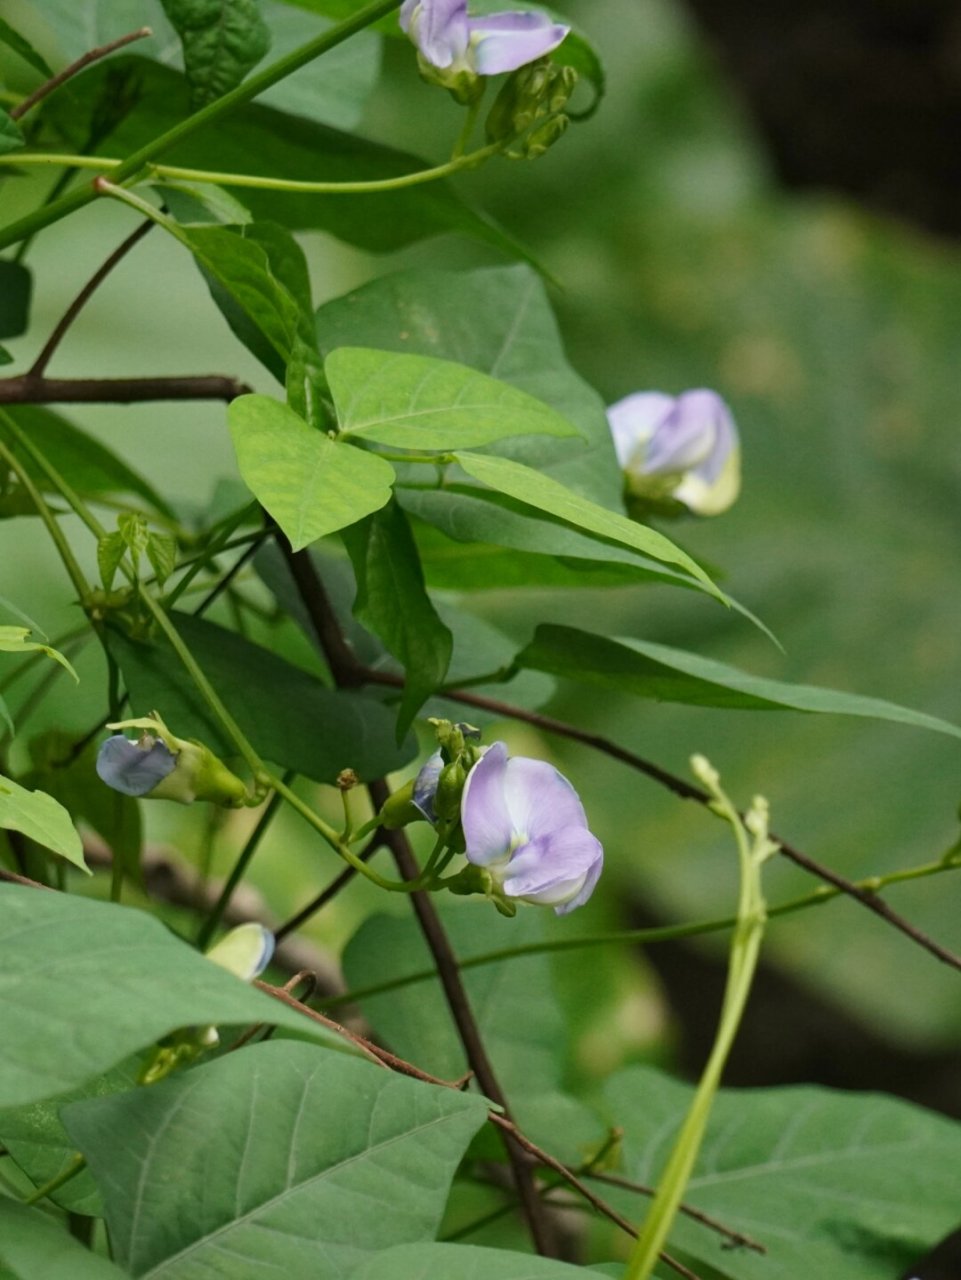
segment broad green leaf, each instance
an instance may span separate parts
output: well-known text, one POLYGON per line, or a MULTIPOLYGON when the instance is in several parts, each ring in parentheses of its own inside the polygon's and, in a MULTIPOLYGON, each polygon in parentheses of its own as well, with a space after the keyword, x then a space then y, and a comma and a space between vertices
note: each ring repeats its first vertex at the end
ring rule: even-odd
POLYGON ((247 227, 236 231, 220 226, 186 226, 176 232, 193 254, 207 280, 214 298, 234 332, 274 372, 284 367, 296 340, 299 324, 298 305, 273 273, 265 249, 246 235, 247 227), (248 340, 250 325, 262 341, 258 345, 248 340), (272 354, 264 356, 263 341, 272 354), (238 316, 225 301, 242 313, 238 316))
POLYGON ((489 455, 458 452, 455 458, 467 473, 492 488, 523 504, 531 506, 578 528, 636 550, 647 556, 679 566, 708 587, 720 600, 724 598, 701 567, 663 535, 622 515, 599 506, 551 478, 513 460, 489 455))
POLYGON ((5 957, 3 975, 4 1035, 0 1044, 0 1106, 7 1108, 39 1101, 77 1088, 163 1036, 186 1026, 269 1022, 305 1035, 327 1038, 317 1024, 211 963, 145 912, 72 895, 6 884, 0 897, 0 943, 5 957))
POLYGON ((392 502, 342 534, 353 564, 358 586, 354 608, 355 616, 381 639, 391 654, 401 663, 405 674, 405 687, 398 718, 397 733, 401 740, 426 699, 443 683, 449 667, 453 646, 452 634, 439 617, 425 589, 417 549, 404 513, 392 502))
POLYGON ((27 639, 31 633, 29 628, 0 625, 0 652, 20 654, 36 651, 42 652, 59 664, 79 683, 79 678, 72 664, 62 653, 48 645, 27 639))
MULTIPOLYGON (((529 436, 497 442, 496 451, 576 488, 578 493, 616 511, 622 508, 622 477, 615 457, 603 402, 568 365, 542 281, 526 266, 512 266, 463 272, 411 271, 384 277, 318 309, 316 320, 320 349, 327 354, 342 346, 373 345, 382 350, 454 360, 504 381, 550 406, 578 429, 584 439, 529 436)), ((473 551, 477 543, 579 560, 603 561, 636 580, 665 581, 704 591, 702 583, 656 560, 561 525, 480 485, 450 484, 441 489, 425 487, 420 467, 411 478, 418 487, 397 489, 397 498, 406 509, 473 551)), ((540 581, 536 560, 529 567, 533 582, 540 581)))
POLYGON ((301 337, 310 342, 314 342, 313 308, 308 265, 304 251, 292 234, 283 226, 273 222, 261 220, 247 224, 242 231, 243 238, 260 246, 266 255, 271 273, 298 306, 298 329, 301 337))
POLYGON ((127 1274, 107 1258, 93 1253, 67 1230, 66 1226, 38 1207, 29 1207, 4 1195, 0 1197, 0 1268, 5 1280, 88 1280, 121 1280, 127 1274))
POLYGON ((5 20, 0 16, 0 42, 16 53, 45 79, 53 78, 54 73, 47 62, 36 49, 5 20))
POLYGON ((288 407, 311 427, 325 431, 332 425, 332 418, 323 370, 323 362, 316 348, 315 341, 298 340, 287 363, 284 381, 288 407))
MULTIPOLYGON (((230 230, 221 227, 214 238, 201 236, 202 255, 197 259, 215 301, 237 338, 283 383, 293 355, 305 344, 314 345, 309 279, 304 253, 289 231, 275 223, 247 221, 241 227, 230 230)), ((196 235, 186 241, 192 249, 199 243, 196 235)))
MULTIPOLYGON (((30 305, 32 293, 32 275, 27 267, 10 259, 0 259, 0 339, 16 338, 25 332, 28 326, 30 305)), ((3 142, 2 113, 0 113, 0 153, 4 151, 3 142)))
MULTIPOLYGON (((563 588, 623 586, 641 582, 663 582, 671 571, 653 561, 651 570, 641 568, 636 557, 625 550, 616 554, 624 559, 599 560, 579 559, 572 556, 555 556, 483 543, 460 541, 443 533, 434 525, 415 518, 412 524, 427 584, 440 590, 471 591, 526 587, 563 588)), ((684 575, 677 571, 670 577, 679 585, 695 585, 684 575)), ((570 536, 585 547, 590 545, 587 538, 570 531, 570 536)), ((603 555, 606 549, 594 540, 593 548, 603 555)), ((559 532, 555 525, 549 527, 548 537, 559 532)), ((456 517, 456 506, 452 500, 449 511, 456 517)), ((474 505, 480 505, 473 499, 466 499, 474 505)), ((491 504, 492 520, 496 508, 491 504)))
MULTIPOLYGON (((202 130, 175 146, 164 157, 169 164, 213 171, 329 181, 379 180, 430 168, 430 162, 259 104, 250 104, 219 120, 215 129, 202 130)), ((480 239, 516 257, 517 245, 487 218, 469 208, 447 183, 433 182, 393 191, 364 195, 323 195, 238 188, 238 195, 257 219, 273 220, 293 229, 322 229, 350 243, 378 252, 389 252, 413 241, 444 232, 458 232, 480 239)), ((82 147, 90 132, 93 115, 111 104, 131 98, 135 106, 98 145, 97 150, 112 156, 124 156, 179 123, 190 112, 185 78, 174 70, 135 56, 112 59, 71 80, 43 106, 43 115, 71 146, 82 147)), ((306 68, 303 75, 322 75, 319 67, 306 68)))
MULTIPOLYGON (((568 1062, 568 1034, 554 989, 549 956, 540 954, 465 970, 461 977, 492 1064, 525 1132, 570 1163, 579 1164, 604 1136, 602 1125, 583 1105, 561 1093, 568 1062)), ((432 979, 358 1001, 371 1026, 395 1051, 442 1078, 457 1079, 467 1068, 464 1050, 451 1021, 438 979, 432 979)), ((415 919, 377 915, 365 921, 346 947, 343 959, 345 977, 350 990, 357 990, 409 974, 432 970, 432 960, 415 919)), ((458 957, 465 959, 483 952, 544 938, 544 920, 538 908, 522 909, 512 921, 499 916, 489 904, 476 900, 449 906, 442 904, 442 920, 458 957)))
POLYGON ((544 404, 504 383, 459 364, 423 356, 393 354, 378 350, 344 347, 331 352, 324 365, 342 432, 388 446, 418 450, 444 450, 475 447, 516 436, 533 435, 569 436, 577 434, 576 428, 544 404))
MULTIPOLYGON (((379 38, 364 30, 324 55, 322 75, 313 64, 266 90, 257 101, 341 129, 353 129, 360 121, 365 104, 375 85, 379 69, 379 38)), ((182 68, 182 43, 167 18, 161 0, 83 0, 82 6, 73 0, 35 0, 31 7, 43 15, 50 27, 51 41, 65 63, 146 23, 154 36, 135 45, 138 56, 182 68)), ((317 15, 292 8, 278 0, 257 0, 271 37, 270 60, 275 61, 333 25, 317 15)), ((112 55, 112 61, 126 54, 112 55)))
MULTIPOLYGON (((622 483, 602 400, 567 363, 558 329, 542 280, 526 265, 455 272, 431 270, 407 271, 383 277, 321 307, 315 316, 319 345, 325 356, 340 347, 369 347, 454 361, 507 383, 551 407, 581 434, 568 439, 534 435, 500 442, 495 450, 576 486, 579 492, 607 507, 621 502, 622 483)), ((479 513, 459 502, 456 516, 459 537, 468 542, 492 541, 479 513)), ((527 522, 515 513, 476 505, 493 526, 513 526, 522 531, 527 522)), ((404 504, 411 510, 418 494, 403 494, 404 504)), ((443 493, 440 502, 450 505, 443 493)))
MULTIPOLYGON (((59 472, 80 495, 87 497, 120 494, 134 494, 141 498, 154 510, 169 517, 174 515, 169 505, 150 483, 102 444, 55 412, 40 406, 19 405, 9 406, 6 410, 44 453, 54 459, 59 472)), ((29 456, 24 456, 23 464, 43 492, 51 492, 50 480, 29 456)), ((0 315, 4 314, 3 269, 7 264, 0 261, 0 315)))
MULTIPOLYGON (((309 65, 271 87, 258 97, 259 102, 282 111, 344 130, 353 130, 361 123, 365 106, 379 79, 381 41, 371 30, 363 30, 327 52, 320 63, 309 65)), ((271 62, 319 35, 333 24, 323 18, 277 0, 262 0, 263 11, 271 32, 271 62)))
MULTIPOLYGON (((181 43, 165 15, 162 0, 85 0, 81 6, 73 0, 31 0, 31 7, 36 17, 42 17, 49 29, 49 41, 43 44, 57 51, 51 57, 56 69, 146 24, 154 34, 136 45, 142 56, 167 61, 178 59, 181 52, 181 43)), ((125 54, 108 54, 110 62, 116 62, 125 54)))
POLYGON ((0 720, 5 726, 8 733, 12 736, 15 732, 15 726, 8 707, 4 699, 0 695, 0 720))
POLYGON ((453 1174, 473 1134, 486 1119, 487 1103, 481 1098, 406 1078, 372 1064, 295 1041, 255 1045, 142 1091, 70 1105, 63 1114, 67 1130, 85 1155, 103 1193, 115 1257, 134 1274, 177 1280, 220 1274, 235 1280, 261 1280, 265 1267, 314 1280, 342 1280, 367 1258, 396 1243, 430 1240, 438 1228, 453 1174))
MULTIPOLYGON (((416 746, 410 739, 399 748, 393 745, 393 714, 383 703, 362 694, 328 689, 320 680, 231 631, 192 616, 175 612, 171 620, 245 734, 265 760, 315 780, 332 784, 343 767, 353 767, 365 782, 393 771, 410 759, 416 746)), ((107 643, 124 676, 133 710, 142 714, 155 708, 179 737, 197 737, 222 754, 231 755, 235 750, 187 678, 179 659, 164 641, 145 646, 115 631, 107 631, 107 643)))
POLYGON ((228 419, 240 470, 250 489, 282 529, 296 550, 377 510, 390 500, 394 472, 389 463, 370 452, 333 439, 305 422, 286 406, 263 395, 248 395, 234 400, 228 409, 228 419))
POLYGON ((270 33, 262 17, 256 0, 162 0, 165 12, 182 40, 185 70, 194 109, 199 109, 233 89, 266 54, 271 44, 270 33))
MULTIPOLYGON (((956 1122, 885 1095, 830 1091, 813 1087, 721 1091, 715 1103, 707 1136, 685 1197, 686 1202, 762 1242, 768 1253, 725 1250, 719 1238, 695 1222, 679 1217, 670 1240, 734 1280, 809 1280, 813 1277, 871 1280, 896 1275, 957 1224, 957 1190, 946 1173, 961 1162, 961 1126, 956 1122)), ((633 1067, 610 1079, 605 1089, 609 1119, 623 1128, 624 1175, 647 1184, 655 1183, 691 1099, 692 1089, 651 1068, 633 1067)), ((623 1210, 636 1212, 637 1199, 608 1187, 603 1194, 623 1210)))
POLYGON ((85 864, 81 840, 67 810, 50 796, 42 792, 29 790, 0 774, 0 827, 17 831, 59 855, 88 874, 90 870, 85 864))
POLYGON ((626 638, 611 639, 564 626, 539 625, 531 643, 517 655, 518 664, 547 673, 663 701, 718 707, 769 710, 789 709, 806 712, 847 715, 897 722, 961 738, 961 728, 935 717, 872 698, 805 685, 794 685, 755 676, 696 654, 658 644, 626 638))
MULTIPOLYGON (((60 1115, 62 1107, 68 1102, 84 1098, 110 1095, 136 1086, 141 1067, 140 1057, 134 1056, 80 1088, 58 1097, 0 1111, 0 1142, 36 1186, 43 1186, 72 1166, 78 1153, 63 1127, 60 1115)), ((89 1169, 82 1169, 49 1196, 61 1208, 91 1216, 103 1217, 102 1199, 89 1169)))
MULTIPOLYGON (((517 644, 486 619, 445 601, 433 602, 443 625, 453 634, 454 647, 446 682, 452 685, 510 667, 517 644)), ((322 581, 340 627, 359 660, 370 667, 391 669, 392 660, 386 649, 372 633, 359 624, 351 609, 357 593, 357 583, 348 561, 323 543, 310 549, 311 560, 322 581)), ((259 550, 254 565, 282 609, 294 619, 315 646, 316 634, 283 557, 276 548, 268 545, 259 550)), ((549 700, 556 686, 552 680, 540 673, 525 670, 511 679, 510 683, 472 684, 473 691, 506 698, 524 707, 540 707, 549 700)), ((423 714, 449 718, 456 705, 441 696, 430 699, 423 714)), ((479 727, 498 718, 471 706, 468 718, 479 727)))
POLYGON ((554 1260, 504 1250, 457 1244, 431 1243, 395 1246, 372 1258, 353 1273, 351 1280, 441 1280, 516 1280, 589 1280, 601 1273, 554 1260))
MULTIPOLYGON (((25 140, 18 125, 2 107, 0 107, 0 155, 12 152, 22 148, 25 144, 25 140)), ((8 333, 2 336, 13 336, 8 333)))
MULTIPOLYGON (((535 1092, 557 1086, 561 1080, 566 1042, 564 1023, 553 992, 549 957, 538 955, 463 971, 463 981, 488 1052, 507 1095, 535 1092)), ((443 1079, 456 1079, 467 1069, 463 1048, 448 1013, 439 980, 433 979, 358 1002, 374 1030, 397 1051, 443 1079)), ((342 960, 348 990, 359 990, 432 967, 431 958, 416 921, 409 916, 370 916, 349 941, 342 960)), ((525 908, 511 921, 499 916, 491 905, 479 900, 443 906, 443 921, 457 956, 467 959, 472 955, 543 938, 543 923, 538 908, 525 908)))
POLYGON ((156 189, 173 218, 181 225, 207 225, 211 223, 232 226, 246 226, 252 221, 252 215, 239 199, 221 187, 208 183, 195 183, 166 179, 149 184, 156 189))

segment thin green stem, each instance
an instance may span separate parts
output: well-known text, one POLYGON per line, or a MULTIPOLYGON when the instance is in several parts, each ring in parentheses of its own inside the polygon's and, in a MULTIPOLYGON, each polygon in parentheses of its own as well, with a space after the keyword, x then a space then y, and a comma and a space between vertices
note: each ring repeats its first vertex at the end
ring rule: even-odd
MULTIPOLYGON (((90 587, 54 515, 29 474, 6 444, 0 439, 0 456, 14 472, 33 503, 55 546, 81 602, 89 597, 90 587)), ((0 420, 15 436, 20 437, 19 427, 6 412, 0 409, 0 420)))
POLYGON ((149 592, 140 587, 139 596, 192 679, 198 691, 249 767, 256 782, 263 782, 270 786, 269 777, 258 754, 226 708, 165 611, 149 592))
MULTIPOLYGON (((202 950, 207 950, 220 924, 234 891, 246 872, 251 860, 276 813, 282 798, 275 790, 249 836, 210 913, 202 925, 197 938, 197 947, 202 950)), ((293 774, 287 773, 284 778, 285 783, 291 781, 293 774)))
POLYGON ((53 1178, 38 1188, 25 1199, 23 1203, 30 1205, 34 1204, 47 1197, 71 1180, 86 1167, 86 1159, 81 1153, 77 1153, 68 1166, 53 1178))
MULTIPOLYGON (((461 969, 469 969, 534 955, 599 947, 631 945, 645 946, 726 931, 737 925, 736 915, 675 925, 614 931, 571 938, 558 938, 494 950, 459 960, 461 969)), ((954 849, 940 860, 855 882, 857 888, 867 892, 877 892, 891 885, 924 878, 961 868, 961 860, 954 849)), ((332 1008, 428 981, 437 976, 434 969, 425 969, 378 984, 356 989, 320 1002, 323 1008, 332 1008)), ((833 886, 822 886, 812 892, 767 909, 768 919, 793 914, 847 895, 844 890, 833 886)))
MULTIPOLYGON (((483 94, 468 105, 463 124, 453 148, 451 158, 452 162, 456 162, 463 157, 475 127, 482 106, 483 94)), ((497 143, 493 149, 498 150, 503 148, 504 143, 497 143)), ((489 152, 492 148, 486 148, 489 152)))
POLYGON ((51 483, 74 513, 98 539, 105 536, 106 530, 75 491, 8 413, 0 409, 0 417, 18 443, 33 459, 44 472, 51 483))
MULTIPOLYGON (((148 175, 153 178, 241 188, 307 194, 332 195, 374 194, 402 189, 443 179, 463 170, 477 167, 504 149, 501 143, 494 143, 465 155, 459 155, 443 164, 388 178, 357 181, 318 181, 289 179, 259 175, 195 169, 188 167, 152 164, 148 168, 148 175)), ((112 182, 116 183, 123 162, 117 158, 58 153, 13 153, 0 158, 0 167, 17 158, 19 166, 56 164, 71 168, 95 170, 102 175, 109 174, 112 182)))
POLYGON ((705 760, 694 768, 713 797, 712 809, 731 826, 736 840, 740 872, 737 922, 732 939, 727 978, 717 1033, 705 1067, 629 1259, 623 1280, 648 1280, 660 1258, 695 1165, 724 1068, 739 1027, 754 977, 766 920, 765 907, 761 889, 761 865, 775 848, 766 838, 766 807, 763 829, 752 825, 753 847, 749 842, 747 828, 719 784, 717 776, 705 760))
MULTIPOLYGON (((198 555, 193 557, 187 571, 177 584, 165 596, 163 602, 165 608, 171 609, 198 574, 218 555, 231 545, 231 535, 257 508, 257 503, 248 503, 224 523, 220 531, 198 555)), ((245 546, 250 537, 246 536, 242 539, 245 546)), ((253 536, 259 536, 260 530, 253 536)))
MULTIPOLYGON (((115 181, 122 182, 140 172, 142 168, 196 132, 257 97, 261 93, 399 7, 401 0, 375 0, 355 14, 281 58, 259 73, 251 76, 237 87, 142 146, 125 159, 114 172, 115 181)), ((13 244, 92 202, 98 194, 92 186, 84 185, 58 199, 45 208, 32 212, 0 231, 0 250, 13 244)))
POLYGON ((382 888, 396 892, 412 893, 431 886, 422 873, 416 880, 404 881, 387 878, 372 870, 341 838, 338 832, 323 819, 280 779, 265 772, 262 776, 267 784, 279 792, 283 797, 332 847, 353 869, 382 888))
POLYGON ((502 143, 488 145, 466 155, 461 155, 442 164, 389 178, 347 182, 295 180, 255 175, 199 170, 174 166, 160 165, 151 166, 151 172, 159 177, 205 184, 213 184, 231 187, 309 194, 373 194, 398 190, 443 179, 463 170, 475 168, 502 150, 502 143))

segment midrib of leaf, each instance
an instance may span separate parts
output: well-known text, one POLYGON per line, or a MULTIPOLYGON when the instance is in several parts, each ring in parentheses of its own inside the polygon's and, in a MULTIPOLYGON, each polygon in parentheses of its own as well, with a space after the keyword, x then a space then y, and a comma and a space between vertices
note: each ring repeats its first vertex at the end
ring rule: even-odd
POLYGON ((281 1192, 253 1208, 243 1215, 220 1227, 176 1253, 171 1255, 149 1271, 142 1273, 141 1280, 151 1280, 151 1277, 160 1276, 174 1263, 214 1244, 218 1238, 254 1220, 290 1195, 297 1194, 306 1188, 374 1154, 388 1149, 397 1142, 413 1137, 455 1118, 460 1113, 452 1112, 435 1118, 430 1121, 396 1135, 321 1171, 294 1186, 289 1185, 281 1192))
POLYGON ((314 492, 315 486, 319 486, 320 474, 323 468, 323 458, 321 453, 313 463, 310 469, 308 483, 301 488, 301 500, 297 507, 298 517, 297 531, 298 542, 303 539, 305 524, 309 517, 309 511, 315 504, 316 496, 314 492))
POLYGON ((496 373, 501 361, 512 347, 519 328, 529 308, 534 288, 534 278, 528 278, 523 296, 520 300, 512 321, 503 339, 501 346, 490 367, 490 376, 497 377, 496 373))

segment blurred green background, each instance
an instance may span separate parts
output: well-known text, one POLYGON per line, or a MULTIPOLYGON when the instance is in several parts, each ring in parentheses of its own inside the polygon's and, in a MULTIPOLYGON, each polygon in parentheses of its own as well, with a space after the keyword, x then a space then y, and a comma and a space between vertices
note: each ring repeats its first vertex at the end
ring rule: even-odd
MULTIPOLYGON (((523 642, 544 618, 684 646, 762 674, 881 696, 961 723, 961 604, 957 565, 961 449, 957 327, 961 314, 961 262, 957 250, 829 197, 800 197, 778 190, 736 96, 680 5, 669 0, 572 0, 563 7, 592 36, 608 68, 609 92, 599 111, 536 164, 498 162, 460 185, 527 245, 559 285, 552 293, 573 365, 611 401, 634 390, 715 386, 729 401, 742 431, 745 488, 730 514, 668 530, 705 561, 723 567, 726 587, 774 629, 784 653, 742 619, 691 593, 654 588, 474 596, 469 605, 523 642)), ((709 755, 737 800, 761 791, 771 802, 775 830, 852 879, 929 860, 955 841, 961 773, 957 743, 897 726, 789 715, 663 707, 564 686, 550 709, 682 774, 693 750, 709 755)), ((609 856, 609 870, 590 908, 551 927, 571 933, 625 920, 632 897, 666 920, 727 914, 735 901, 734 855, 722 825, 619 765, 559 741, 537 742, 528 731, 510 735, 516 748, 550 755, 575 781, 609 856)), ((154 233, 97 294, 50 367, 53 375, 230 372, 269 392, 272 380, 233 340, 183 249, 154 233)), ((961 1041, 960 978, 852 903, 839 903, 770 927, 767 955, 856 1021, 920 1052, 961 1041)), ((218 478, 237 476, 220 405, 78 407, 70 413, 176 499, 207 504, 218 478)), ((669 1018, 641 956, 607 951, 558 963, 558 977, 583 1030, 583 1064, 592 1071, 612 1066, 625 1048, 655 1051, 669 1018), (602 964, 616 977, 607 999, 594 999, 602 964)), ((28 256, 38 278, 31 336, 7 344, 22 368, 85 279, 131 226, 127 213, 98 205, 43 233, 28 256)), ((460 125, 456 108, 415 78, 407 44, 388 42, 385 81, 368 108, 368 134, 440 160, 460 125)), ((493 251, 453 239, 427 242, 376 260, 320 235, 305 236, 318 303, 400 265, 468 266, 496 261, 493 251)), ((4 527, 0 588, 54 634, 72 624, 61 573, 35 522, 19 520, 4 527)), ((336 869, 293 820, 278 821, 255 863, 254 880, 280 916, 308 899, 336 869)), ((948 946, 961 951, 959 884, 947 877, 892 891, 891 903, 948 946)), ((32 723, 86 730, 100 713, 102 686, 95 658, 86 656, 81 687, 47 704, 32 723)), ((356 884, 312 928, 313 936, 338 948, 380 896, 356 884)), ((149 836, 200 857, 201 816, 147 805, 149 836)), ((767 878, 772 902, 811 887, 800 873, 776 863, 767 878)), ((214 871, 224 872, 248 815, 232 815, 214 845, 214 871)))

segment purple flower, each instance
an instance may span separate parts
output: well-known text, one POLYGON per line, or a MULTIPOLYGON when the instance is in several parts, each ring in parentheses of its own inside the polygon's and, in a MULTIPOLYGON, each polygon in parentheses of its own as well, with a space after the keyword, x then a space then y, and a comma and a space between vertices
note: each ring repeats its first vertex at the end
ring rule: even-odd
POLYGON ((461 815, 468 861, 487 870, 504 896, 536 904, 553 906, 558 915, 568 913, 588 900, 604 866, 602 845, 589 830, 583 806, 572 785, 549 763, 523 757, 509 758, 504 742, 494 743, 470 771, 463 792, 461 815))
POLYGON ((609 407, 608 418, 619 463, 624 471, 628 492, 637 498, 653 500, 673 498, 698 515, 717 515, 732 505, 740 489, 740 450, 737 428, 725 401, 712 390, 695 389, 674 397, 658 392, 635 393, 609 407))
POLYGON ((470 18, 467 14, 467 0, 404 0, 399 16, 402 29, 409 34, 425 61, 434 67, 455 73, 465 71, 487 76, 510 72, 547 54, 561 43, 570 30, 569 26, 553 22, 547 14, 531 11, 511 11, 470 18))
POLYGON ((122 734, 115 734, 102 743, 97 757, 96 770, 101 780, 114 789, 126 795, 138 797, 147 795, 176 768, 176 757, 161 740, 143 736, 137 740, 130 740, 122 734))

